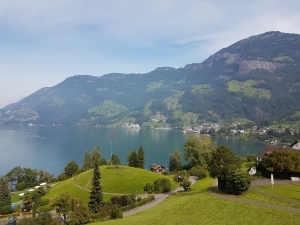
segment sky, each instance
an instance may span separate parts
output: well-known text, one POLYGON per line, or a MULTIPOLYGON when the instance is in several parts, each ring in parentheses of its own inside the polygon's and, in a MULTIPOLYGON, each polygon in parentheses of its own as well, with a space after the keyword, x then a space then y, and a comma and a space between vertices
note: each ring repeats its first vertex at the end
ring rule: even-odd
POLYGON ((107 0, 0 0, 0 109, 7 105, 18 101, 44 87, 51 87, 74 75, 86 75, 101 76, 105 74, 116 72, 123 73, 147 73, 158 67, 170 66, 176 68, 183 67, 187 64, 201 62, 221 49, 230 45, 242 39, 270 31, 277 31, 300 34, 300 0, 238 0, 107 0))

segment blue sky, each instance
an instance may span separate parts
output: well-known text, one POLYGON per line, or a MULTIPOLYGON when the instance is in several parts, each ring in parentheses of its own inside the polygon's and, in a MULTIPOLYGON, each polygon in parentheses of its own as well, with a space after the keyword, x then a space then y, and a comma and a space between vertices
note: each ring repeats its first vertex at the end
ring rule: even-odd
POLYGON ((201 62, 222 48, 226 47, 242 39, 269 31, 277 31, 300 34, 300 0, 242 0, 238 1, 228 0, 113 0, 106 1, 102 0, 0 0, 0 108, 17 101, 44 87, 51 87, 61 82, 66 78, 74 75, 83 74, 98 76, 112 72, 129 73, 146 73, 162 66, 169 66, 177 68, 183 67, 187 64, 201 62))

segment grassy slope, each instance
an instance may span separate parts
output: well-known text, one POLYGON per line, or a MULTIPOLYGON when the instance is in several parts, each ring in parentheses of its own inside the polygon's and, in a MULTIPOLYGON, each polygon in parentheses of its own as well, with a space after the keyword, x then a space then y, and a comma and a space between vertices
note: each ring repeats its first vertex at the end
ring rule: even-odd
POLYGON ((91 224, 110 224, 117 225, 136 224, 151 225, 154 223, 158 225, 162 224, 167 225, 179 225, 186 224, 190 225, 207 224, 295 224, 299 217, 299 214, 290 212, 284 211, 253 205, 229 201, 218 198, 207 192, 207 188, 212 185, 212 178, 207 178, 197 182, 193 187, 196 191, 186 193, 182 193, 170 196, 169 198, 157 206, 146 211, 118 220, 91 224))
POLYGON ((272 190, 271 185, 272 184, 265 186, 258 186, 254 188, 274 195, 275 195, 293 200, 299 201, 299 205, 300 203, 300 185, 299 183, 291 184, 280 184, 276 185, 276 181, 274 185, 274 190, 272 190))
MULTIPOLYGON (((144 193, 143 188, 147 182, 153 182, 159 178, 165 177, 170 179, 172 186, 172 190, 179 186, 172 181, 172 176, 166 176, 155 173, 142 169, 134 168, 126 166, 122 166, 121 169, 116 169, 115 167, 105 166, 100 166, 101 178, 101 185, 103 188, 103 192, 116 193, 124 194, 137 193, 144 193)), ((43 195, 43 199, 49 199, 54 198, 61 193, 67 193, 73 197, 79 199, 83 202, 87 204, 89 200, 89 191, 78 187, 74 182, 74 178, 67 179, 69 180, 59 182, 52 187, 49 193, 44 196, 43 195)), ((77 175, 77 183, 82 187, 86 187, 91 188, 91 181, 88 185, 88 183, 92 176, 94 170, 90 170, 77 175)), ((108 201, 108 200, 115 195, 109 194, 104 194, 104 201, 108 201)))
POLYGON ((235 80, 231 80, 233 81, 228 82, 228 91, 235 92, 243 93, 246 96, 251 96, 258 95, 265 98, 270 99, 271 95, 271 93, 269 90, 261 88, 255 88, 251 86, 259 83, 261 83, 253 80, 248 80, 244 82, 240 82, 235 80))
MULTIPOLYGON (((170 179, 172 186, 172 190, 179 186, 175 183, 174 183, 171 176, 166 176, 151 172, 147 170, 125 166, 121 166, 119 170, 114 167, 106 166, 100 166, 101 176, 101 183, 104 192, 115 193, 127 193, 125 194, 134 193, 144 193, 143 188, 147 182, 153 182, 159 178, 165 177, 170 179)), ((92 176, 93 170, 89 170, 77 176, 77 181, 80 186, 85 187, 92 176)), ((88 186, 88 188, 91 188, 91 181, 88 186)))

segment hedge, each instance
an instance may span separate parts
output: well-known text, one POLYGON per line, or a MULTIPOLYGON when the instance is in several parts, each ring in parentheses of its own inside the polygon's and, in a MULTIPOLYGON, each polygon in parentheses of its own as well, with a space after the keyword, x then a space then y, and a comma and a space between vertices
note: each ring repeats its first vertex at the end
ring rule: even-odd
POLYGON ((148 203, 154 200, 154 195, 149 195, 148 197, 143 199, 139 202, 136 202, 130 205, 125 206, 121 208, 121 210, 122 212, 130 210, 143 205, 148 203))

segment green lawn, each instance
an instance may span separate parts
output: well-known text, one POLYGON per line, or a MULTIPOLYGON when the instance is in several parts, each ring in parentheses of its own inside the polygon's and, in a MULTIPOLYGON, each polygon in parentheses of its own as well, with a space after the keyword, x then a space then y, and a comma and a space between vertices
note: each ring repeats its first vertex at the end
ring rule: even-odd
POLYGON ((300 203, 300 186, 299 182, 294 184, 278 184, 277 186, 275 181, 274 188, 272 191, 271 185, 263 186, 257 186, 253 188, 270 193, 275 195, 293 200, 299 201, 299 205, 300 203))
POLYGON ((299 213, 284 211, 271 208, 241 203, 220 199, 207 192, 207 188, 212 185, 213 179, 211 178, 206 178, 196 182, 195 186, 192 187, 198 191, 193 191, 186 193, 179 193, 170 197, 158 205, 150 209, 134 215, 121 219, 112 221, 93 223, 92 224, 130 225, 134 224, 153 225, 154 222, 157 225, 187 225, 210 224, 216 225, 221 224, 238 224, 260 224, 269 225, 296 224, 299 219, 299 213))
MULTIPOLYGON (((143 169, 136 168, 125 166, 120 166, 118 170, 116 167, 105 166, 100 166, 101 178, 101 184, 103 188, 103 192, 114 193, 120 193, 127 194, 134 193, 138 194, 144 193, 144 187, 147 182, 153 182, 157 179, 164 177, 169 178, 172 185, 172 189, 175 189, 179 185, 173 182, 173 176, 166 176, 159 174, 143 169)), ((92 176, 93 170, 90 170, 85 172, 78 175, 77 178, 77 182, 80 186, 85 187, 92 176)), ((91 181, 87 187, 91 189, 91 181)))
MULTIPOLYGON (((300 201, 299 204, 290 203, 290 202, 270 196, 266 195, 262 193, 257 192, 253 190, 249 190, 243 194, 242 195, 237 197, 238 198, 243 199, 250 200, 258 202, 262 202, 270 204, 285 206, 290 207, 296 208, 300 208, 300 201)), ((233 196, 231 197, 235 197, 237 196, 233 196)))

